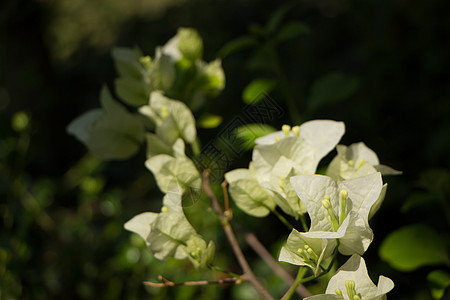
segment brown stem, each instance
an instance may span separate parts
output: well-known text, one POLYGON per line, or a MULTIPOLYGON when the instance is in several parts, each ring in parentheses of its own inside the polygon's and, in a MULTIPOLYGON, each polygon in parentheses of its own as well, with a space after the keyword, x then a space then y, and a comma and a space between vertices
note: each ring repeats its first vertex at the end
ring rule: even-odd
POLYGON ((224 215, 228 218, 226 219, 231 220, 232 218, 232 211, 230 210, 229 201, 229 197, 227 187, 227 180, 224 180, 221 185, 222 187, 224 198, 224 215))
POLYGON ((245 277, 264 298, 273 300, 274 299, 268 292, 264 287, 258 280, 251 269, 236 239, 235 235, 227 218, 223 213, 221 209, 218 201, 211 188, 209 180, 209 173, 207 169, 203 173, 203 188, 206 194, 210 199, 212 203, 213 208, 217 215, 220 217, 222 226, 230 244, 237 259, 240 265, 243 270, 245 277))
POLYGON ((175 283, 166 279, 162 277, 160 277, 163 282, 156 283, 154 282, 146 281, 142 283, 147 286, 158 287, 165 287, 186 286, 201 286, 215 284, 238 284, 242 281, 240 279, 232 277, 231 278, 227 278, 216 280, 209 281, 205 280, 199 281, 189 281, 177 283, 175 283))
MULTIPOLYGON (((245 238, 247 242, 252 248, 267 264, 274 272, 276 275, 285 281, 291 286, 293 285, 295 280, 288 272, 284 270, 272 256, 265 247, 264 247, 253 233, 247 233, 245 238)), ((299 285, 296 289, 297 294, 298 294, 303 298, 313 296, 303 285, 299 285)))

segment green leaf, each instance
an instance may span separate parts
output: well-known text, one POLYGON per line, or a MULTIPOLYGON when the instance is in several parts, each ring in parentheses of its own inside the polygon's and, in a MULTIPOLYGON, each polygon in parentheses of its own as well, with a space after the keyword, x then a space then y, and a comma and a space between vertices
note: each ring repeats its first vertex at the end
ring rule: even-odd
POLYGON ((156 123, 156 133, 166 144, 171 145, 180 137, 184 139, 186 142, 190 143, 194 142, 196 135, 195 120, 193 114, 185 104, 179 101, 167 98, 160 92, 151 92, 149 108, 139 110, 150 118, 156 123))
POLYGON ((201 116, 201 117, 197 122, 198 127, 212 129, 210 128, 215 128, 220 125, 222 121, 222 117, 218 115, 209 114, 205 114, 201 116))
POLYGON ((177 191, 182 194, 184 194, 192 190, 201 190, 201 183, 200 174, 190 159, 186 157, 175 157, 165 154, 159 154, 161 155, 156 155, 148 159, 145 163, 146 166, 154 175, 159 188, 165 193, 172 191, 177 191))
POLYGON ((353 76, 349 76, 339 72, 331 72, 316 80, 312 86, 311 90, 308 104, 308 108, 311 112, 315 111, 319 108, 329 104, 338 102, 344 100, 353 94, 356 90, 358 86, 358 79, 353 76))
POLYGON ((264 124, 254 123, 256 124, 249 124, 241 126, 236 129, 236 134, 238 138, 246 142, 243 146, 244 150, 248 150, 253 148, 255 144, 255 140, 260 137, 264 136, 268 134, 276 131, 276 129, 270 125, 264 124))
POLYGON ((262 78, 258 78, 249 83, 245 88, 242 94, 243 101, 248 104, 257 104, 261 100, 268 94, 276 87, 276 81, 262 78))
POLYGON ((144 137, 145 131, 144 126, 140 118, 136 115, 130 113, 121 105, 112 98, 105 86, 101 93, 101 101, 103 108, 102 110, 94 110, 89 112, 74 120, 68 127, 68 132, 74 135, 87 146, 91 152, 105 159, 125 159, 135 154, 139 149, 144 137))
POLYGON ((192 61, 202 58, 203 54, 203 42, 200 36, 197 31, 191 28, 179 28, 177 33, 178 37, 178 47, 183 56, 192 61))
POLYGON ((450 274, 441 270, 435 270, 431 272, 427 275, 427 280, 429 284, 433 298, 434 299, 442 299, 445 293, 445 291, 450 285, 450 274))
POLYGON ((230 55, 248 48, 254 47, 258 45, 257 39, 255 37, 247 35, 248 36, 242 36, 235 39, 229 42, 223 46, 220 50, 218 54, 218 57, 222 58, 222 59, 230 55))
POLYGON ((148 86, 141 80, 137 80, 130 78, 122 77, 115 80, 116 91, 119 97, 126 103, 133 106, 140 106, 148 104, 149 96, 150 92, 148 86))
POLYGON ((290 40, 302 35, 304 35, 310 33, 310 30, 308 26, 301 22, 297 21, 293 21, 283 25, 276 37, 277 42, 281 42, 290 40))
POLYGON ((114 48, 112 51, 112 56, 114 60, 114 63, 118 72, 121 77, 128 78, 133 78, 139 80, 142 78, 144 69, 139 61, 142 55, 139 50, 126 48, 114 48))
POLYGON ((386 237, 381 246, 379 252, 380 257, 387 262, 393 267, 402 271, 412 271, 420 267, 430 265, 435 265, 449 262, 449 250, 444 241, 444 236, 442 236, 433 229, 427 225, 421 224, 415 224, 403 227, 393 232, 386 237))
POLYGON ((270 17, 268 23, 267 21, 266 29, 268 33, 272 33, 276 31, 279 27, 286 15, 296 4, 295 2, 289 2, 279 7, 270 17))
POLYGON ((156 155, 163 154, 167 154, 171 155, 172 154, 172 150, 170 146, 168 145, 163 141, 155 134, 151 133, 147 133, 146 135, 147 147, 147 158, 150 158, 156 155))

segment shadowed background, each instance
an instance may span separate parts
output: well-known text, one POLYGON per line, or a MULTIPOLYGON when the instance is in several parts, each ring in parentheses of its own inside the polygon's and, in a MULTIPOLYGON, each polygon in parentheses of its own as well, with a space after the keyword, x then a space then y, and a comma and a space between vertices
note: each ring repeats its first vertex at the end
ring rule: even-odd
MULTIPOLYGON (((0 229, 0 293, 7 299, 22 298, 151 299, 218 299, 222 298, 255 299, 252 288, 245 285, 234 288, 213 286, 197 288, 184 287, 176 290, 162 290, 142 287, 143 280, 156 280, 158 273, 177 281, 207 279, 212 273, 191 271, 189 264, 175 261, 159 262, 146 251, 143 242, 123 229, 123 223, 140 212, 159 209, 161 196, 150 173, 143 164, 145 149, 128 161, 104 162, 88 154, 84 146, 65 132, 68 123, 86 110, 99 106, 98 96, 103 83, 112 86, 117 75, 109 52, 115 46, 140 47, 145 54, 153 55, 154 48, 165 43, 181 26, 197 28, 204 41, 205 60, 212 61, 229 41, 245 35, 256 36, 262 46, 276 37, 262 31, 273 14, 281 5, 274 1, 249 0, 241 1, 177 0, 154 1, 134 0, 8 1, 0 3, 0 229)), ((381 274, 393 279, 397 286, 389 296, 394 299, 431 299, 425 278, 431 268, 427 266, 410 272, 401 272, 380 261, 378 249, 385 236, 402 225, 420 222, 428 224, 439 232, 449 232, 448 202, 450 181, 450 88, 448 75, 450 46, 448 13, 450 6, 447 1, 304 1, 296 3, 286 14, 283 22, 301 22, 308 27, 308 33, 296 35, 277 44, 278 65, 283 74, 283 83, 290 92, 303 121, 324 118, 344 121, 347 127, 342 144, 363 141, 378 154, 381 162, 404 172, 402 176, 386 178, 390 185, 384 205, 371 223, 376 237, 365 256, 373 281, 381 274), (355 86, 347 97, 313 108, 309 103, 314 85, 322 76, 337 72, 355 79, 355 86), (437 209, 439 199, 444 199, 443 209, 437 209)), ((208 111, 224 116, 224 125, 243 109, 242 92, 247 84, 257 77, 280 78, 265 62, 264 46, 235 52, 223 58, 223 66, 226 76, 226 89, 208 104, 208 111)), ((275 256, 288 234, 275 218, 255 219, 235 210, 238 229, 253 230, 275 256)), ((217 261, 239 273, 238 267, 215 220, 195 213, 208 203, 200 203, 186 211, 193 224, 206 229, 200 234, 218 241, 217 261)), ((288 286, 272 275, 270 271, 251 250, 245 249, 252 264, 274 294, 282 294, 288 286)), ((293 123, 288 109, 281 100, 286 96, 276 89, 269 95, 288 113, 270 124, 278 128, 285 123, 293 123)), ((204 143, 215 137, 216 131, 203 129, 198 132, 204 143)), ((251 156, 249 151, 233 167, 246 165, 251 156)), ((320 289, 320 281, 312 289, 320 289)))

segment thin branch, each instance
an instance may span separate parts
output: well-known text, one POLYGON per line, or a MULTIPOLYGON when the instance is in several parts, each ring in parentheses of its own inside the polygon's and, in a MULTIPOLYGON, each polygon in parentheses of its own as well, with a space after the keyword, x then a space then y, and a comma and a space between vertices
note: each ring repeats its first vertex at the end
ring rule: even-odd
MULTIPOLYGON (((252 248, 267 264, 274 272, 275 274, 286 282, 291 286, 294 284, 295 280, 288 272, 284 270, 272 256, 264 246, 260 242, 256 236, 252 233, 248 233, 245 237, 246 241, 252 248)), ((303 298, 313 296, 303 285, 299 285, 296 289, 297 294, 298 294, 303 298)))
POLYGON ((232 218, 232 211, 230 210, 229 201, 229 197, 228 193, 227 186, 228 185, 227 180, 224 180, 221 185, 222 187, 224 198, 224 215, 228 218, 226 219, 231 220, 232 218))
POLYGON ((186 286, 202 286, 216 284, 238 284, 242 282, 242 280, 234 277, 208 281, 207 280, 197 281, 189 281, 177 283, 168 280, 161 276, 160 275, 160 280, 164 282, 157 282, 159 283, 154 282, 146 281, 142 283, 147 286, 158 287, 165 287, 186 286))
POLYGON ((218 202, 218 201, 211 188, 209 180, 209 173, 207 169, 203 173, 203 188, 206 194, 210 199, 212 203, 213 208, 217 215, 220 217, 222 226, 229 242, 238 261, 240 265, 243 270, 245 278, 249 281, 262 296, 266 299, 272 300, 273 298, 264 287, 258 280, 251 269, 237 241, 233 231, 226 217, 223 213, 218 202))

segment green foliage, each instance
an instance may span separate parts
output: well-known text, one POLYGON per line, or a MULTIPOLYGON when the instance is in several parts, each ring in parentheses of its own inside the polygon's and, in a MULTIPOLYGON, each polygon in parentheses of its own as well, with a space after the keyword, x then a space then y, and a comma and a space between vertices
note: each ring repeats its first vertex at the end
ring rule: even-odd
POLYGON ((136 153, 144 139, 144 126, 140 119, 135 115, 130 113, 112 98, 105 86, 101 93, 102 109, 98 109, 92 110, 75 119, 67 128, 68 133, 74 135, 90 149, 94 154, 106 159, 127 159, 136 153))
POLYGON ((397 269, 404 271, 411 271, 423 266, 442 264, 450 264, 449 249, 449 245, 445 243, 445 237, 426 224, 413 224, 401 228, 393 232, 387 236, 380 248, 380 257, 391 265, 397 269))
POLYGON ((310 92, 310 96, 308 100, 308 109, 312 112, 323 106, 328 105, 342 101, 346 99, 353 94, 356 90, 358 86, 358 81, 356 77, 350 76, 337 72, 333 72, 325 75, 315 81, 311 88, 310 92))
POLYGON ((275 81, 262 78, 259 78, 254 80, 246 86, 246 87, 243 92, 242 97, 244 102, 248 104, 256 104, 261 100, 274 89, 276 85, 275 81))

